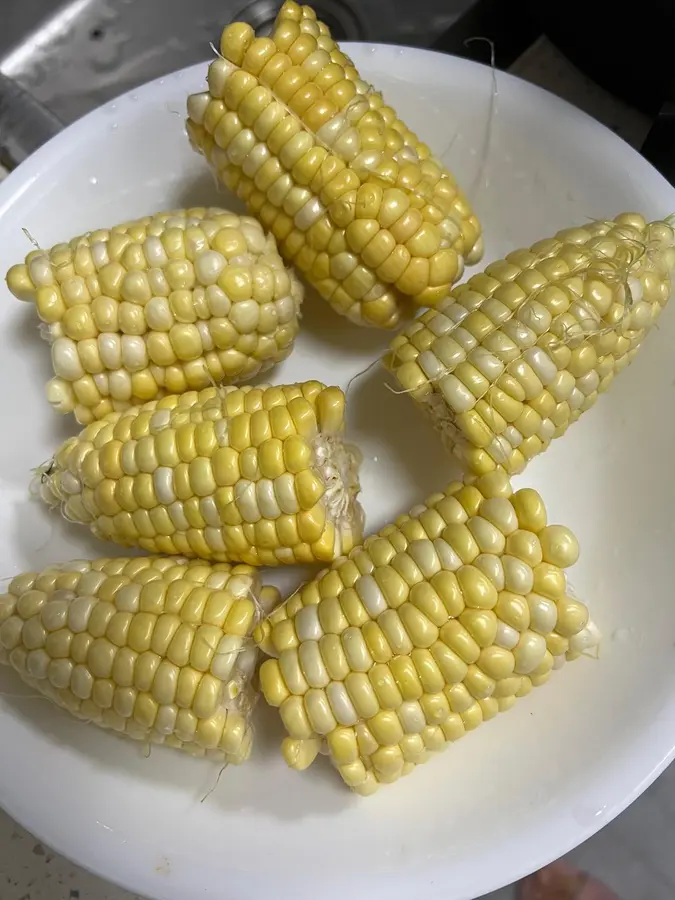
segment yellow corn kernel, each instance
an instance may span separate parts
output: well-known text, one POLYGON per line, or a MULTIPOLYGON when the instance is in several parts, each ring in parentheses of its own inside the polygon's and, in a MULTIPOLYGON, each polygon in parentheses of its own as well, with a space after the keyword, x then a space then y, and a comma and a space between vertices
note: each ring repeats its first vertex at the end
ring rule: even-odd
POLYGON ((415 765, 512 705, 515 699, 547 681, 561 659, 572 660, 600 639, 584 605, 567 595, 563 567, 577 558, 576 540, 565 527, 547 525, 545 506, 537 493, 522 488, 515 496, 508 475, 499 469, 466 484, 454 483, 382 530, 301 588, 254 633, 260 648, 280 658, 266 661, 260 669, 261 690, 270 704, 279 708, 288 735, 283 751, 292 766, 305 767, 315 757, 317 742, 323 739, 333 763, 349 786, 365 794, 410 772, 415 765), (480 543, 475 558, 471 542, 480 543))
POLYGON ((266 234, 258 222, 217 208, 175 210, 74 238, 79 268, 93 279, 99 294, 93 298, 83 276, 66 277, 70 264, 63 256, 62 245, 29 254, 24 264, 11 267, 6 280, 18 299, 33 301, 54 338, 52 345, 53 378, 47 386, 47 398, 58 412, 73 412, 82 425, 106 415, 114 408, 120 410, 162 397, 165 393, 204 388, 215 381, 238 382, 265 371, 288 356, 298 329, 303 290, 293 271, 284 269, 273 235, 266 234))
MULTIPOLYGON (((675 231, 670 223, 646 223, 643 218, 623 215, 611 221, 599 221, 559 233, 554 239, 537 242, 530 250, 515 251, 444 296, 424 318, 424 333, 416 321, 393 341, 384 362, 404 389, 433 420, 447 449, 459 459, 467 471, 479 476, 502 468, 514 475, 589 409, 618 372, 629 363, 671 294, 675 259, 675 231), (641 295, 637 320, 631 298, 633 289, 641 295), (623 332, 630 317, 632 327, 630 340, 623 332)), ((538 497, 526 489, 513 496, 521 530, 539 535, 546 527, 538 497)), ((525 553, 523 537, 511 539, 525 553)))
POLYGON ((333 730, 327 737, 327 741, 331 754, 332 758, 338 766, 351 764, 357 761, 359 756, 358 746, 356 736, 352 728, 340 727, 333 730))
POLYGON ((306 769, 315 759, 319 751, 321 745, 318 740, 305 740, 285 738, 282 744, 282 753, 287 764, 290 767, 299 771, 306 769))
MULTIPOLYGON (((225 762, 241 763, 250 753, 251 733, 248 717, 251 704, 250 685, 257 650, 247 645, 261 588, 255 570, 246 566, 187 564, 180 558, 152 556, 75 563, 49 567, 38 575, 16 577, 9 585, 9 593, 0 596, 0 659, 14 667, 39 692, 68 709, 73 715, 146 742, 166 743, 193 752, 210 750, 225 762), (68 590, 67 602, 61 595, 68 590)), ((268 694, 282 704, 289 694, 274 660, 262 667, 261 680, 268 694)))
MULTIPOLYGON (((176 553, 219 561, 239 560, 256 566, 331 560, 350 551, 361 536, 363 518, 357 499, 359 454, 341 438, 341 429, 329 418, 330 435, 316 431, 318 411, 326 392, 333 417, 343 393, 315 382, 281 388, 207 388, 180 398, 168 397, 105 418, 86 427, 76 439, 70 439, 56 452, 54 462, 41 477, 41 495, 47 502, 60 502, 67 517, 88 525, 97 535, 151 552, 176 553), (97 442, 96 437, 102 429, 115 435, 114 441, 97 442), (269 428, 261 426, 262 417, 268 420, 269 428), (286 469, 286 456, 293 471, 286 469)), ((149 641, 149 631, 141 641, 139 620, 133 625, 132 645, 149 641)))
MULTIPOLYGON (((221 43, 224 59, 218 59, 209 68, 209 91, 189 97, 187 130, 193 146, 209 159, 219 178, 240 196, 278 239, 284 256, 295 264, 337 311, 357 322, 390 328, 410 313, 411 301, 422 306, 436 305, 463 269, 463 259, 477 261, 483 251, 478 221, 449 173, 427 159, 429 150, 384 104, 367 104, 357 86, 361 83, 357 72, 332 41, 326 25, 305 19, 313 34, 301 32, 297 19, 305 15, 292 3, 283 4, 270 39, 250 41, 249 27, 235 22, 224 31, 221 43), (406 162, 370 163, 369 155, 405 153, 406 162), (316 40, 336 48, 329 54, 316 40), (211 152, 215 141, 220 153, 211 152), (345 160, 356 160, 347 168, 345 160)), ((21 293, 23 280, 17 275, 17 291, 21 293)))

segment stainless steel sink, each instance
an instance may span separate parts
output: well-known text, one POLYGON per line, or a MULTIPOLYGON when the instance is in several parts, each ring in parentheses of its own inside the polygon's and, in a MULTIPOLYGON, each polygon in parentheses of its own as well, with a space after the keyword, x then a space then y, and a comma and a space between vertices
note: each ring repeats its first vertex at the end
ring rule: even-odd
MULTIPOLYGON (((262 32, 271 25, 279 4, 273 0, 66 0, 0 0, 0 71, 16 81, 65 124, 107 100, 146 81, 209 57, 209 42, 216 42, 223 26, 234 19, 245 19, 262 32)), ((312 5, 339 38, 429 46, 438 34, 446 30, 470 4, 468 0, 347 0, 314 0, 312 5)))

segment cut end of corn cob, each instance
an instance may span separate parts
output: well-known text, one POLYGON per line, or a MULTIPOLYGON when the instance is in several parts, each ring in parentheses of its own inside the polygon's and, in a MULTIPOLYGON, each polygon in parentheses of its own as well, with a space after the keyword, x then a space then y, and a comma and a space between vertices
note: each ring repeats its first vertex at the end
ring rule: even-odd
POLYGON ((323 745, 345 782, 359 794, 371 794, 380 783, 392 782, 495 715, 549 679, 552 671, 596 646, 600 636, 584 605, 569 594, 564 570, 578 558, 577 540, 567 528, 549 524, 541 496, 529 488, 513 492, 507 475, 502 469, 468 484, 455 483, 375 535, 300 590, 257 627, 253 637, 269 656, 259 671, 264 698, 279 710, 288 735, 282 749, 289 766, 303 770, 323 745))
POLYGON ((248 566, 213 565, 179 558, 144 557, 75 561, 13 578, 6 594, 0 595, 0 662, 12 666, 27 684, 78 718, 141 741, 165 745, 235 764, 247 760, 251 750, 252 732, 249 720, 255 696, 251 683, 258 653, 249 635, 258 617, 259 574, 248 566))
POLYGON ((281 8, 271 37, 256 37, 248 23, 233 23, 222 32, 221 55, 209 67, 207 92, 189 97, 187 130, 193 146, 206 157, 221 181, 247 203, 248 209, 276 236, 284 260, 295 265, 334 309, 358 323, 390 328, 411 314, 412 306, 436 306, 463 272, 464 262, 476 263, 482 254, 481 226, 452 176, 373 88, 364 81, 311 8, 287 1, 281 8))
POLYGON ((647 223, 639 214, 622 214, 612 221, 599 221, 558 233, 554 238, 537 242, 528 250, 517 250, 457 287, 438 308, 424 313, 394 340, 384 363, 432 420, 449 448, 471 472, 481 475, 500 466, 516 474, 595 403, 599 394, 607 390, 615 376, 630 362, 670 296, 675 265, 675 230, 666 222, 647 223))
POLYGON ((73 412, 82 424, 161 396, 204 388, 213 383, 237 383, 267 370, 290 354, 298 331, 303 289, 295 274, 285 268, 272 235, 267 235, 256 220, 219 209, 197 208, 158 214, 110 229, 91 232, 46 251, 34 250, 23 263, 10 269, 5 280, 17 298, 34 303, 42 323, 41 332, 50 343, 54 376, 46 388, 50 404, 61 413, 73 412))
POLYGON ((345 397, 339 388, 308 382, 289 386, 212 388, 164 398, 100 419, 63 444, 50 464, 38 472, 35 489, 48 504, 60 505, 66 519, 87 524, 97 537, 156 553, 176 554, 220 561, 241 561, 254 565, 275 565, 329 561, 351 550, 363 537, 363 513, 357 500, 360 454, 343 440, 345 397))

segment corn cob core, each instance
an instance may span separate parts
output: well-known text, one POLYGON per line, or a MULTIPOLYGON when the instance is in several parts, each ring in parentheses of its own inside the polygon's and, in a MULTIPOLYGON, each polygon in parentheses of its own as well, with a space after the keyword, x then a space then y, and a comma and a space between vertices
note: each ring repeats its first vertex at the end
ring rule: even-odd
POLYGON ((212 383, 245 381, 289 356, 299 327, 298 316, 303 294, 301 283, 282 263, 273 236, 265 234, 257 220, 218 209, 199 208, 162 213, 107 230, 93 231, 47 251, 35 250, 7 273, 8 288, 20 299, 34 302, 43 324, 42 335, 50 342, 54 377, 47 386, 48 401, 61 413, 73 412, 81 424, 167 394, 204 388, 212 383))
POLYGON ((140 547, 152 553, 178 554, 222 561, 243 561, 257 566, 329 561, 350 550, 362 537, 363 516, 357 500, 359 452, 343 441, 344 395, 338 388, 327 388, 317 382, 280 387, 226 387, 169 396, 120 413, 113 413, 87 426, 78 436, 67 440, 39 476, 39 492, 49 504, 61 503, 65 518, 89 525, 95 536, 124 545, 140 547))
POLYGON ((0 663, 11 665, 30 686, 79 718, 145 742, 167 745, 233 763, 242 763, 250 754, 252 736, 249 717, 254 697, 250 684, 258 653, 249 636, 257 615, 257 604, 261 591, 257 572, 247 566, 214 565, 178 558, 144 557, 75 561, 14 577, 6 594, 0 595, 0 663))
POLYGON ((264 661, 259 672, 265 700, 278 708, 288 734, 282 749, 289 765, 300 770, 311 763, 324 741, 331 759, 346 783, 358 793, 369 794, 382 782, 392 782, 474 728, 548 680, 551 671, 597 643, 598 633, 584 605, 568 595, 564 569, 577 561, 578 542, 567 528, 548 524, 542 497, 527 488, 513 493, 507 475, 501 469, 468 485, 456 483, 383 529, 300 590, 258 627, 253 635, 263 651, 277 658, 264 661))
POLYGON ((435 307, 462 273, 464 261, 477 262, 483 252, 479 223, 451 175, 358 73, 310 8, 286 1, 281 9, 272 36, 257 38, 248 23, 233 23, 222 32, 221 57, 209 65, 208 91, 189 97, 187 130, 194 147, 206 157, 223 183, 245 201, 250 211, 276 236, 284 260, 295 265, 336 310, 358 323, 391 328, 411 313, 411 304, 435 307))
POLYGON ((615 375, 629 363, 670 296, 675 265, 675 232, 665 221, 647 224, 640 214, 622 214, 612 221, 599 221, 557 233, 556 237, 510 254, 456 288, 438 308, 424 313, 395 338, 384 363, 433 421, 448 447, 472 473, 482 474, 501 466, 511 473, 521 472, 529 460, 562 434, 608 389, 615 375))

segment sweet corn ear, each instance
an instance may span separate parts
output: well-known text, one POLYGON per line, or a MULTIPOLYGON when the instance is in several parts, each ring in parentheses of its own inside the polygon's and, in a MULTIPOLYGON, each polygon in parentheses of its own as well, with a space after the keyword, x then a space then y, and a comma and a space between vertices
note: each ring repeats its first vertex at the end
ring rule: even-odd
POLYGON ((589 408, 633 357, 670 296, 675 265, 675 231, 666 221, 647 224, 640 214, 622 214, 612 221, 599 221, 558 233, 553 239, 540 241, 527 250, 517 250, 457 287, 438 308, 424 313, 394 339, 384 362, 403 388, 433 420, 449 450, 474 474, 483 474, 501 466, 511 473, 522 472, 529 459, 543 451, 589 408))
POLYGON ((390 328, 411 314, 413 305, 436 306, 463 272, 464 261, 477 262, 483 252, 479 223, 452 176, 370 85, 363 81, 350 59, 339 50, 326 27, 309 7, 286 1, 281 8, 271 37, 256 37, 250 25, 235 22, 223 31, 219 57, 209 67, 207 92, 189 97, 187 130, 193 146, 206 157, 220 179, 277 238, 284 260, 295 265, 334 309, 358 323, 390 328))
POLYGON ((51 463, 38 474, 36 487, 45 502, 60 506, 66 519, 87 524, 98 538, 161 553, 270 566, 332 560, 351 549, 362 538, 363 514, 357 501, 359 453, 344 441, 344 395, 338 388, 307 382, 290 386, 213 388, 171 396, 98 419, 61 446, 51 463))
POLYGON ((51 406, 63 413, 73 412, 81 424, 165 395, 204 388, 213 383, 237 383, 267 370, 290 354, 298 328, 303 289, 294 272, 286 269, 278 253, 274 237, 265 233, 257 220, 218 209, 198 208, 159 214, 107 230, 91 232, 46 251, 35 250, 7 273, 8 288, 20 299, 34 302, 43 324, 40 332, 50 342, 54 377, 46 388, 51 406))
POLYGON ((544 504, 535 490, 513 490, 503 469, 465 485, 457 482, 371 537, 280 606, 253 632, 257 644, 271 657, 260 666, 260 684, 267 702, 279 709, 288 737, 281 748, 289 765, 300 770, 310 764, 322 743, 345 782, 358 793, 369 794, 381 783, 394 781, 428 758, 547 681, 552 670, 596 646, 600 636, 584 605, 569 595, 564 570, 577 560, 579 545, 566 527, 548 524, 544 504))
POLYGON ((257 651, 249 636, 259 614, 257 597, 260 587, 257 571, 247 566, 213 565, 181 558, 142 557, 77 561, 14 577, 6 594, 0 595, 0 662, 12 666, 28 685, 77 717, 144 742, 167 745, 235 764, 246 761, 251 751, 252 732, 249 720, 255 696, 251 686, 257 651))

